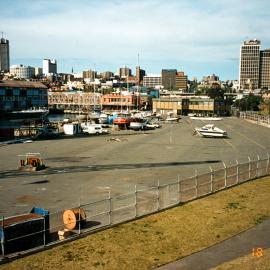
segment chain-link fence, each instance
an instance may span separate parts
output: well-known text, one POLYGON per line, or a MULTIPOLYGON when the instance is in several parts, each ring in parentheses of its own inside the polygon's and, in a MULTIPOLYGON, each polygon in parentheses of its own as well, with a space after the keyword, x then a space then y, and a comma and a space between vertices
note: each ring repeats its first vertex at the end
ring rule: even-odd
POLYGON ((270 127, 270 115, 259 115, 258 112, 248 111, 246 112, 240 112, 240 117, 247 120, 262 126, 270 127))
POLYGON ((11 217, 2 217, 0 222, 1 256, 1 260, 10 257, 18 255, 18 252, 22 253, 44 248, 43 247, 56 244, 81 235, 128 221, 174 206, 184 203, 247 181, 270 174, 269 155, 262 157, 257 156, 255 160, 248 157, 247 162, 241 163, 237 161, 228 167, 224 162, 222 169, 213 170, 210 166, 209 173, 201 174, 196 173, 191 177, 182 180, 178 175, 175 182, 161 185, 158 181, 155 186, 148 187, 144 189, 139 189, 135 186, 133 192, 113 197, 109 191, 107 198, 83 204, 78 203, 77 207, 58 211, 51 213, 41 208, 35 208, 28 214, 11 217))

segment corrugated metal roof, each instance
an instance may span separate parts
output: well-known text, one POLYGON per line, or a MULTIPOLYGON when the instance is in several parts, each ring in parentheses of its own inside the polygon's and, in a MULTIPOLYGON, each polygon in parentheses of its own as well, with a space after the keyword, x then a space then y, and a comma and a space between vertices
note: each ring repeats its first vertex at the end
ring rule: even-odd
POLYGON ((0 79, 0 87, 4 87, 21 88, 28 88, 43 89, 47 89, 47 88, 44 84, 40 82, 26 81, 21 81, 9 80, 1 81, 0 79))

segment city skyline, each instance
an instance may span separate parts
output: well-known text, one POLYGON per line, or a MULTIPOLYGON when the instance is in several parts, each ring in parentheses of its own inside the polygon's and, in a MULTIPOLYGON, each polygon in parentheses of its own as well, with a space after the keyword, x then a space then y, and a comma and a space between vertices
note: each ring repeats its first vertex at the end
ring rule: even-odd
POLYGON ((128 1, 77 1, 75 6, 74 1, 38 1, 24 0, 19 2, 9 1, 2 5, 0 12, 0 25, 5 37, 10 43, 10 64, 22 64, 41 67, 43 58, 53 58, 57 60, 59 72, 71 72, 72 66, 75 72, 80 72, 87 69, 96 69, 99 73, 106 70, 117 71, 119 67, 126 66, 131 67, 134 74, 137 63, 137 54, 140 53, 140 65, 148 73, 160 73, 162 69, 172 69, 183 70, 190 79, 194 76, 200 79, 204 76, 214 73, 220 76, 221 80, 232 79, 238 79, 239 65, 239 47, 244 40, 258 38, 262 43, 262 49, 270 48, 270 37, 267 32, 270 26, 269 17, 270 3, 264 0, 256 1, 215 1, 211 0, 183 1, 171 1, 167 3, 157 0, 140 1, 136 0, 128 1))

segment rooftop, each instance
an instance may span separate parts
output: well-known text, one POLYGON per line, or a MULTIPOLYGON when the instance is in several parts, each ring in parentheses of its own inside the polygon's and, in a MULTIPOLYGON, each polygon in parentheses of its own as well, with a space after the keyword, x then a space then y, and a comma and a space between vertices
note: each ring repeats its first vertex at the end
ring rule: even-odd
POLYGON ((44 84, 40 82, 26 81, 21 81, 9 80, 1 81, 0 79, 0 87, 4 87, 21 88, 28 88, 43 89, 47 89, 47 88, 44 84))

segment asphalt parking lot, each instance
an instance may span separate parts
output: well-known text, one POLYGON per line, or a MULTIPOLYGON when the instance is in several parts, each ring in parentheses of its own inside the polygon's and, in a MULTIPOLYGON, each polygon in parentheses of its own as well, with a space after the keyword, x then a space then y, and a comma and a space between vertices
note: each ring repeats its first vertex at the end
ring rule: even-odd
POLYGON ((162 128, 143 132, 129 131, 115 131, 108 135, 96 136, 65 137, 59 139, 35 141, 31 143, 25 143, 0 146, 0 215, 10 216, 27 212, 34 206, 39 206, 53 211, 76 206, 80 203, 84 203, 107 197, 110 190, 112 195, 127 193, 134 190, 134 185, 141 187, 156 185, 157 181, 161 183, 168 183, 176 181, 178 174, 180 179, 193 175, 196 170, 198 174, 208 171, 210 166, 214 168, 222 166, 222 162, 228 164, 234 164, 236 159, 240 162, 246 162, 249 156, 253 159, 257 159, 257 155, 265 157, 270 149, 270 129, 247 122, 243 119, 227 118, 215 123, 218 127, 227 131, 230 137, 221 139, 209 138, 203 138, 191 135, 195 126, 203 126, 206 122, 183 117, 179 123, 171 124, 163 124, 162 128), (39 152, 48 168, 38 172, 24 172, 18 171, 19 161, 18 155, 29 152, 39 152))

